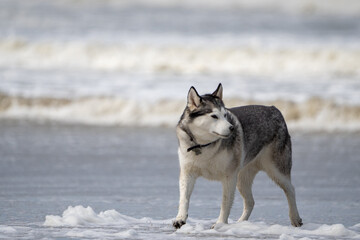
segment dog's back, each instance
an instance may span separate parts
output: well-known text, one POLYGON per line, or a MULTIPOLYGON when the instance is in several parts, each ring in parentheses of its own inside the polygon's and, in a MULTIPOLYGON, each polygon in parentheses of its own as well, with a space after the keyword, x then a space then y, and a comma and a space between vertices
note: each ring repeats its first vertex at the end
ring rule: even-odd
POLYGON ((242 126, 243 132, 245 156, 244 165, 245 165, 249 162, 267 145, 274 142, 274 155, 282 154, 286 147, 290 152, 286 155, 290 156, 285 159, 273 158, 276 159, 276 164, 280 171, 285 174, 290 174, 291 169, 291 142, 285 121, 280 111, 276 107, 272 106, 271 107, 259 105, 250 105, 239 107, 227 109, 237 117, 242 126))

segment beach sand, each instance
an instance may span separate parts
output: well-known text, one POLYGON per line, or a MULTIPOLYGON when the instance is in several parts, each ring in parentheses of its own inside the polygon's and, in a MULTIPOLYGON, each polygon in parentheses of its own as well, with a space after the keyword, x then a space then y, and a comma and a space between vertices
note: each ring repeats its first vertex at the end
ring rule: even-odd
MULTIPOLYGON (((61 215, 68 206, 89 206, 96 212, 113 209, 126 216, 153 222, 155 227, 151 228, 146 224, 133 224, 131 229, 120 224, 115 227, 101 227, 113 231, 125 231, 125 238, 167 238, 175 234, 170 223, 177 213, 178 199, 178 176, 177 141, 174 128, 132 128, 58 124, 52 123, 37 123, 25 121, 0 121, 0 150, 1 154, 0 169, 0 236, 7 238, 20 237, 24 238, 63 237, 98 237, 111 238, 116 235, 86 235, 72 232, 67 228, 51 228, 42 226, 47 215, 61 215), (144 231, 148 234, 143 237, 144 231)), ((293 161, 292 180, 296 190, 299 212, 305 224, 327 224, 334 226, 341 224, 346 228, 352 228, 360 222, 360 199, 359 174, 360 134, 330 133, 302 133, 296 132, 292 134, 293 146, 293 161)), ((250 222, 257 224, 282 225, 290 228, 287 203, 283 192, 263 173, 259 173, 255 180, 253 190, 256 204, 250 222)), ((201 223, 207 230, 218 215, 221 199, 221 183, 199 179, 191 199, 188 228, 201 223)), ((234 222, 241 215, 242 199, 237 192, 230 217, 234 222)), ((201 236, 205 239, 219 236, 206 233, 192 233, 185 235, 189 237, 201 236)), ((86 221, 75 226, 93 225, 86 221)), ((259 238, 266 235, 259 234, 259 238)))

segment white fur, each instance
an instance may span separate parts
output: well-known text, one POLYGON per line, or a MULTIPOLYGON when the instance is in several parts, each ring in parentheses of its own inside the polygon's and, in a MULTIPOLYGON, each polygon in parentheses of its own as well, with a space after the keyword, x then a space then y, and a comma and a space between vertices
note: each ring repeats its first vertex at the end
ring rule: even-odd
MULTIPOLYGON (((178 152, 180 165, 180 178, 179 182, 180 194, 179 211, 175 221, 186 222, 188 214, 189 201, 196 179, 201 176, 207 179, 221 181, 223 186, 223 199, 220 214, 217 223, 227 223, 228 218, 233 201, 237 180, 237 174, 241 164, 236 164, 235 168, 232 167, 237 159, 241 159, 241 153, 232 150, 224 149, 219 151, 220 145, 220 141, 210 148, 198 155, 193 152, 187 152, 188 146, 186 141, 180 141, 178 152)), ((221 111, 217 110, 212 113, 199 117, 201 119, 190 124, 189 129, 193 124, 193 134, 200 143, 204 142, 214 141, 222 137, 211 132, 215 131, 222 135, 230 135, 229 127, 232 126, 223 115, 228 114, 224 108, 221 111), (214 119, 210 116, 208 116, 214 114, 218 115, 218 120, 214 119), (205 126, 204 124, 208 124, 207 133, 205 126)), ((185 133, 181 130, 178 130, 179 139, 187 137, 185 133)), ((238 131, 242 131, 242 129, 238 127, 238 131)))

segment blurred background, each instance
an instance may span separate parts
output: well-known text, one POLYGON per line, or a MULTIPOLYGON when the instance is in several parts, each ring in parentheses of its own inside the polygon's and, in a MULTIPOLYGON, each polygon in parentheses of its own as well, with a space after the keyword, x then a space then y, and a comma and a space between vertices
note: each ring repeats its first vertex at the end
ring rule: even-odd
POLYGON ((142 126, 165 126, 174 127, 185 105, 187 90, 193 85, 202 93, 212 92, 219 82, 223 83, 225 102, 228 107, 244 104, 254 103, 278 106, 283 112, 292 129, 330 131, 337 130, 360 131, 360 2, 356 0, 296 0, 292 1, 272 0, 257 0, 253 1, 235 0, 223 1, 133 0, 57 0, 53 1, 37 0, 26 1, 14 0, 0 0, 0 119, 30 119, 38 121, 54 121, 103 125, 142 126))
MULTIPOLYGON (((346 239, 360 237, 360 163, 360 0, 350 0, 126 0, 0 0, 0 239, 19 239, 79 238, 102 239, 136 238, 141 239, 162 239, 186 237, 190 239, 223 239, 226 234, 237 237, 268 239, 297 239, 303 237, 309 239, 346 239), (249 104, 275 105, 283 112, 291 132, 293 145, 293 159, 292 182, 296 189, 299 211, 305 225, 300 229, 291 228, 287 211, 287 201, 282 191, 262 172, 255 180, 253 190, 256 204, 249 223, 225 232, 207 231, 218 215, 221 198, 221 183, 199 179, 191 200, 189 229, 184 232, 174 232, 171 223, 177 212, 178 202, 178 165, 175 127, 186 104, 186 96, 190 86, 195 86, 200 94, 213 92, 221 81, 224 88, 224 100, 227 107, 249 104), (110 217, 96 214, 109 209, 115 209, 110 217), (284 231, 291 236, 283 236, 284 231)), ((236 220, 242 212, 242 198, 237 192, 230 219, 236 220)))

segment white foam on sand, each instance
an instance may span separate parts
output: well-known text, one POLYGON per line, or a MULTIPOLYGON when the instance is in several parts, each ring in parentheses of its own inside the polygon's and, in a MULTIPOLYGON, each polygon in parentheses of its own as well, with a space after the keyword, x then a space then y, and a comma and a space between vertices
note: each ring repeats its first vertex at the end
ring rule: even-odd
POLYGON ((300 228, 295 228, 290 225, 286 226, 275 224, 271 225, 264 222, 252 222, 248 221, 244 222, 227 224, 219 224, 213 229, 209 229, 214 220, 205 220, 189 219, 187 224, 178 230, 173 230, 171 224, 171 219, 163 220, 156 220, 149 218, 143 218, 139 219, 127 216, 120 213, 115 210, 108 210, 97 213, 90 207, 76 206, 74 207, 70 206, 63 212, 62 216, 50 215, 46 216, 44 227, 55 227, 63 229, 62 234, 68 237, 91 238, 127 238, 148 239, 174 239, 186 237, 194 237, 201 239, 220 239, 226 237, 231 237, 251 239, 309 239, 360 239, 359 223, 349 228, 340 223, 331 225, 310 223, 305 224, 300 228))
POLYGON ((247 221, 243 222, 230 224, 222 224, 215 227, 215 229, 208 230, 201 224, 195 223, 195 225, 190 224, 183 227, 176 233, 195 234, 205 233, 211 235, 232 236, 259 239, 265 238, 276 239, 297 239, 301 238, 312 239, 317 239, 333 237, 342 239, 343 238, 358 239, 360 236, 359 232, 354 231, 347 228, 342 224, 336 224, 330 225, 309 223, 304 225, 300 228, 295 228, 291 226, 284 226, 276 224, 272 225, 267 224, 264 222, 252 222, 247 221))
POLYGON ((17 230, 13 227, 4 225, 0 225, 0 239, 13 238, 14 234, 18 233, 17 232, 17 230))
POLYGON ((114 223, 121 224, 128 223, 136 220, 136 219, 123 215, 119 213, 115 210, 109 210, 96 214, 92 208, 88 206, 89 207, 84 207, 79 205, 74 207, 70 206, 63 212, 62 216, 58 216, 50 215, 46 216, 46 219, 43 226, 51 226, 55 227, 60 226, 78 226, 95 224, 99 225, 100 224, 110 224, 114 223))
POLYGON ((2 225, 0 225, 0 233, 10 234, 12 233, 16 233, 16 229, 10 226, 2 225))

